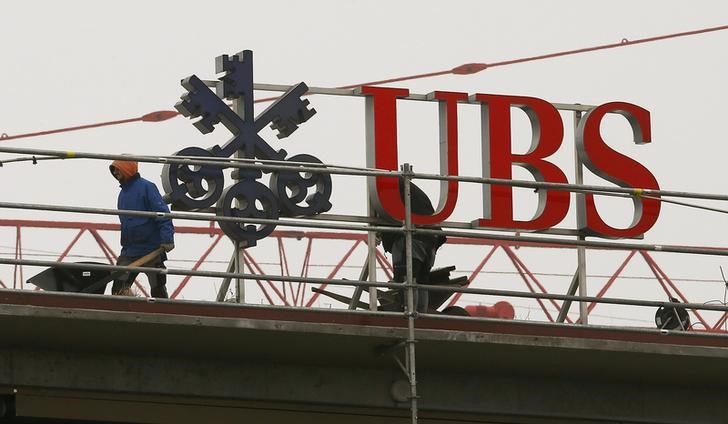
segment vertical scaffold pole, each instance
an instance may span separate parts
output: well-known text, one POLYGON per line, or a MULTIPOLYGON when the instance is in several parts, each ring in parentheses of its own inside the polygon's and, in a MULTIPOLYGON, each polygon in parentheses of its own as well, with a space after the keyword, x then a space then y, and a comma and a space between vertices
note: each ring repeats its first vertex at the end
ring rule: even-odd
MULTIPOLYGON (((248 119, 253 119, 252 103, 251 99, 237 98, 232 100, 232 108, 234 112, 244 120, 246 119, 246 114, 248 119), (249 105, 246 111, 246 102, 249 105)), ((246 242, 234 241, 234 250, 233 257, 235 273, 240 274, 244 272, 244 264, 243 249, 247 248, 246 242)), ((245 290, 244 279, 237 277, 235 279, 235 299, 236 303, 245 303, 245 290)), ((244 151, 238 150, 235 154, 235 158, 245 158, 244 151)), ((238 199, 235 199, 236 207, 240 207, 238 199)))
MULTIPOLYGON (((216 301, 221 302, 225 301, 225 298, 229 289, 231 278, 229 277, 225 277, 222 282, 217 294, 216 301)), ((235 272, 236 257, 234 253, 234 256, 231 256, 226 272, 231 273, 235 272)))
MULTIPOLYGON (((236 274, 240 274, 244 272, 245 260, 243 256, 244 243, 240 242, 234 242, 234 266, 236 274)), ((244 279, 239 277, 234 278, 236 282, 235 299, 236 303, 245 303, 245 290, 244 279)))
MULTIPOLYGON (((586 267, 586 251, 585 247, 581 245, 577 247, 577 270, 578 290, 579 296, 583 297, 587 296, 586 267)), ((584 207, 584 193, 576 193, 577 207, 577 228, 579 231, 577 238, 580 242, 586 239, 581 231, 586 227, 586 219, 584 207)), ((583 184, 583 165, 579 156, 576 147, 574 152, 575 164, 575 183, 579 185, 583 184)), ((580 321, 581 325, 588 325, 588 305, 584 300, 579 300, 580 321)), ((577 136, 578 127, 582 116, 580 111, 574 111, 574 135, 577 136)))
MULTIPOLYGON (((376 282, 376 236, 371 230, 367 234, 367 243, 368 247, 367 264, 366 263, 367 269, 368 281, 372 282, 376 282)), ((368 289, 369 295, 369 306, 371 311, 377 311, 377 287, 371 287, 368 289)), ((368 215, 371 220, 374 216, 374 211, 371 203, 371 199, 368 198, 368 215)))
POLYGON ((412 251, 412 241, 413 229, 411 213, 411 187, 410 185, 413 171, 410 164, 404 164, 402 168, 404 180, 404 190, 405 224, 404 228, 405 238, 406 276, 405 282, 407 303, 406 304, 405 312, 408 322, 408 337, 406 343, 406 362, 410 387, 410 399, 412 424, 417 424, 418 418, 416 366, 415 345, 415 319, 417 315, 414 302, 416 281, 413 276, 412 251))

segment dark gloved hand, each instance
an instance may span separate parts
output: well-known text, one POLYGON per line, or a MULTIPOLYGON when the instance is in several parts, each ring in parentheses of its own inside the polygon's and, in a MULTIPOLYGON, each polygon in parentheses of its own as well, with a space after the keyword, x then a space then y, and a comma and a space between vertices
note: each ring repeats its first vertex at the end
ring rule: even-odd
POLYGON ((164 243, 160 244, 160 246, 165 252, 169 252, 175 248, 175 244, 173 243, 164 243))

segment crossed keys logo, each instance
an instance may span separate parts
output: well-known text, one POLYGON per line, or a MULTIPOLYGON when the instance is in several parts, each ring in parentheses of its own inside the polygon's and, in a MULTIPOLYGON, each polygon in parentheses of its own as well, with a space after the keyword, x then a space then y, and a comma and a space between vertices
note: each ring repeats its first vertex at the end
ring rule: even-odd
MULTIPOLYGON (((290 168, 272 171, 268 186, 258 181, 262 176, 262 170, 252 168, 236 169, 232 174, 234 184, 224 189, 223 167, 212 165, 167 164, 163 167, 162 180, 166 201, 178 210, 197 210, 215 205, 216 215, 241 218, 276 219, 280 216, 311 216, 330 210, 331 176, 326 173, 296 171, 295 164, 323 164, 316 156, 299 154, 286 158, 286 150, 274 150, 258 133, 269 124, 279 139, 287 137, 317 112, 308 107, 309 101, 300 98, 309 90, 303 82, 291 88, 257 117, 253 116, 254 93, 252 51, 246 50, 232 56, 224 55, 217 57, 215 63, 216 73, 221 74, 216 85, 216 94, 195 74, 183 80, 181 85, 188 91, 174 107, 183 115, 193 119, 200 118, 192 124, 203 134, 211 133, 217 124, 222 123, 232 134, 232 138, 223 146, 215 145, 210 148, 188 147, 176 152, 175 156, 207 158, 228 158, 237 153, 238 158, 283 161, 291 164, 290 168), (242 115, 237 114, 222 99, 239 100, 242 105, 242 115)), ((228 237, 249 247, 270 234, 276 228, 272 223, 258 224, 243 222, 219 221, 220 227, 228 237)))

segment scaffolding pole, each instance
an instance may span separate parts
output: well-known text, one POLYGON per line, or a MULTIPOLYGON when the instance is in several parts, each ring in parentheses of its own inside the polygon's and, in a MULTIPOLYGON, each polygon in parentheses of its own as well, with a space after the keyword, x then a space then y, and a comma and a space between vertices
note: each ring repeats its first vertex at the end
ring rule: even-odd
POLYGON ((406 365, 410 387, 410 403, 412 424, 417 424, 418 420, 418 399, 416 371, 416 359, 415 346, 416 342, 415 327, 415 320, 417 316, 417 312, 415 304, 415 290, 417 283, 413 275, 412 250, 412 244, 413 228, 411 212, 411 188, 412 168, 410 164, 405 163, 402 167, 404 180, 404 190, 405 224, 404 228, 405 236, 406 280, 405 284, 406 288, 406 304, 405 315, 407 316, 408 328, 408 337, 406 341, 406 365))

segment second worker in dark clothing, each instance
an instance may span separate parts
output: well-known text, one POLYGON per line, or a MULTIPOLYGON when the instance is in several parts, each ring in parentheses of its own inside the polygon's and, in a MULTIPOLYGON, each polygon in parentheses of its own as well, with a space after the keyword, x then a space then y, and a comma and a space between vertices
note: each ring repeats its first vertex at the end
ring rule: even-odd
MULTIPOLYGON (((436 253, 439 248, 445 242, 446 237, 442 235, 415 233, 412 237, 412 277, 419 284, 428 284, 430 270, 434 264, 436 253)), ((380 235, 384 250, 391 253, 394 271, 393 281, 401 283, 406 281, 406 237, 404 233, 396 232, 387 232, 380 235)), ((419 187, 410 182, 411 213, 421 215, 432 215, 435 211, 429 198, 419 187)), ((429 298, 427 290, 417 290, 417 295, 415 301, 416 310, 420 312, 427 312, 429 304, 429 298)), ((400 197, 404 204, 404 183, 402 178, 399 178, 399 187, 400 197)), ((427 226, 428 229, 439 229, 439 227, 427 226)), ((404 296, 399 296, 400 301, 404 303, 404 296)))
MULTIPOLYGON (((150 267, 165 268, 164 262, 167 258, 166 253, 174 249, 174 229, 171 219, 166 218, 119 215, 121 227, 121 240, 122 250, 116 264, 121 266, 128 265, 159 248, 163 249, 162 253, 142 266, 150 267)), ((118 197, 117 209, 169 213, 169 209, 164 201, 155 184, 141 177, 138 171, 138 163, 134 161, 126 161, 116 160, 109 167, 112 174, 120 183, 121 190, 118 197)), ((149 280, 151 297, 167 298, 166 281, 166 274, 150 272, 146 274, 149 280)), ((130 289, 132 283, 139 273, 135 272, 125 272, 115 279, 112 288, 112 294, 122 294, 130 289)))

